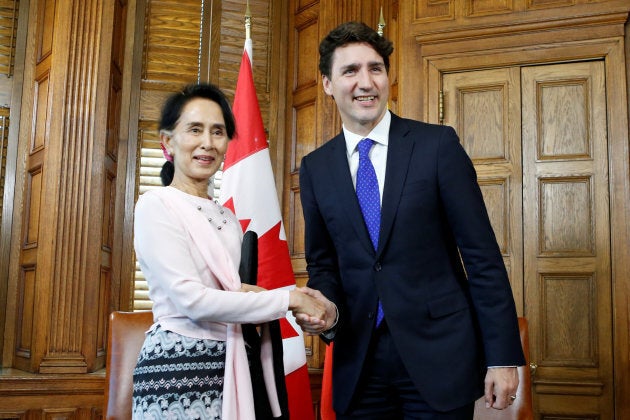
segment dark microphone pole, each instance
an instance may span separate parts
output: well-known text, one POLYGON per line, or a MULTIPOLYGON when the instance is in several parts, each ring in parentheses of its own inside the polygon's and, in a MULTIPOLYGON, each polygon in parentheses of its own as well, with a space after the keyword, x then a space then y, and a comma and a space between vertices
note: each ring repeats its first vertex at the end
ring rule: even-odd
POLYGON ((242 282, 251 285, 257 285, 258 253, 258 236, 256 232, 248 231, 244 233, 241 254, 241 259, 239 267, 239 274, 242 282))

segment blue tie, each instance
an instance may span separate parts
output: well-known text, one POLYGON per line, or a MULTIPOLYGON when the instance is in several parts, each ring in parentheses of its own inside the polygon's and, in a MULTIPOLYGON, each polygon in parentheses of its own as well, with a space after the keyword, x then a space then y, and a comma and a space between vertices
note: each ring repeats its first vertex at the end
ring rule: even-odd
MULTIPOLYGON (((359 142, 357 148, 359 152, 359 163, 356 180, 356 192, 359 203, 370 238, 374 248, 376 250, 378 246, 379 233, 380 227, 380 195, 378 183, 374 168, 369 157, 369 152, 374 143, 371 139, 365 138, 359 142)), ((383 310, 379 301, 378 308, 376 326, 379 326, 383 318, 383 310)))

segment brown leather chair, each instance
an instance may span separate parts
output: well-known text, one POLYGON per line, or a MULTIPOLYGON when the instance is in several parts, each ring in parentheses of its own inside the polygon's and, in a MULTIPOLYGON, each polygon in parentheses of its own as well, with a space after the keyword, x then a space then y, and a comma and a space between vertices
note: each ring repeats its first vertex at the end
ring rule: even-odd
POLYGON ((531 380, 531 376, 529 364, 528 324, 526 318, 520 316, 518 320, 521 340, 526 360, 526 365, 518 367, 519 384, 517 392, 517 397, 513 404, 505 410, 485 409, 485 402, 483 397, 476 401, 474 420, 528 420, 533 419, 533 410, 531 380))
POLYGON ((116 311, 111 313, 109 321, 106 369, 106 377, 105 400, 104 406, 106 419, 115 419, 124 420, 131 419, 132 407, 133 371, 137 362, 137 358, 145 337, 145 333, 153 323, 153 316, 151 311, 133 312, 126 312, 116 311))

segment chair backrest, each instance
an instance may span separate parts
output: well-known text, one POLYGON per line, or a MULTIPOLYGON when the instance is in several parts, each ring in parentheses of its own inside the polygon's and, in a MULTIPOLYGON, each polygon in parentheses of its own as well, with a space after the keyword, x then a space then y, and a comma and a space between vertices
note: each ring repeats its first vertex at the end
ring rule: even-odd
POLYGON ((517 392, 517 397, 513 404, 508 408, 504 410, 489 409, 485 408, 485 402, 483 397, 476 401, 474 420, 528 420, 533 419, 533 409, 531 379, 529 361, 528 322, 523 316, 518 318, 521 341, 526 360, 526 365, 518 367, 519 385, 517 392))
POLYGON ((124 420, 131 419, 132 407, 133 373, 141 347, 144 341, 145 333, 153 323, 153 316, 151 311, 133 312, 126 312, 116 311, 111 313, 109 320, 106 371, 105 405, 105 419, 117 419, 124 420))

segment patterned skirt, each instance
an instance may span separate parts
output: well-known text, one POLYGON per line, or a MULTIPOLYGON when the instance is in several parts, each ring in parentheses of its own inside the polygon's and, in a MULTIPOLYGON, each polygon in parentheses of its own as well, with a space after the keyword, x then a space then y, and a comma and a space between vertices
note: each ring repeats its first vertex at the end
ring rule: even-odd
POLYGON ((133 419, 221 419, 223 384, 225 365, 225 342, 192 338, 162 329, 160 325, 156 325, 148 333, 143 344, 133 376, 133 419))

